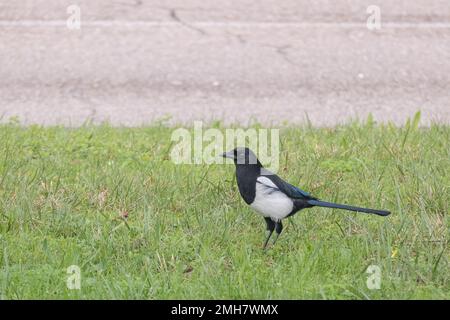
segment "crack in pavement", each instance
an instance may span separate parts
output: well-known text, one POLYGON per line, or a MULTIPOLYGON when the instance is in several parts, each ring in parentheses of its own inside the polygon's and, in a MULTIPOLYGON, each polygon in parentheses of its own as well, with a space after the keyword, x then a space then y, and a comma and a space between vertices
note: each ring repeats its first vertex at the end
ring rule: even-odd
POLYGON ((172 19, 173 20, 188 28, 197 32, 201 34, 202 35, 207 35, 207 33, 202 29, 194 26, 180 19, 175 8, 171 8, 166 10, 169 10, 169 14, 172 19))
POLYGON ((292 46, 290 45, 286 45, 280 46, 264 44, 261 46, 266 47, 268 47, 274 49, 277 54, 281 56, 284 61, 293 66, 298 66, 298 64, 290 58, 288 53, 287 50, 292 49, 292 46))
POLYGON ((248 43, 248 42, 243 35, 239 34, 236 34, 231 32, 227 30, 225 30, 225 33, 229 36, 235 38, 236 38, 239 43, 244 45, 248 43))

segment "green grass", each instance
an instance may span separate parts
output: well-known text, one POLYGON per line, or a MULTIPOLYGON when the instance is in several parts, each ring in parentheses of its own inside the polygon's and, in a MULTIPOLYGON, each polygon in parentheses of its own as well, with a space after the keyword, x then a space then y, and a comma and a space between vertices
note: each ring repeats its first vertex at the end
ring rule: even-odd
POLYGON ((450 299, 450 285, 448 236, 449 232, 450 166, 450 126, 436 125, 429 128, 418 128, 414 124, 399 128, 389 125, 382 126, 368 123, 318 129, 306 127, 281 130, 280 176, 325 200, 390 210, 393 214, 387 218, 344 211, 316 208, 305 210, 288 220, 277 244, 265 253, 261 250, 265 225, 264 220, 249 209, 240 198, 234 179, 234 167, 230 165, 176 165, 169 159, 172 129, 161 126, 133 129, 89 126, 78 129, 29 127, 25 128, 12 124, 0 126, 0 296, 4 299, 53 298, 88 299, 92 298, 167 299, 173 298, 342 299, 419 298, 450 299), (78 264, 82 271, 81 290, 67 290, 67 267, 78 264), (378 265, 381 269, 381 290, 369 290, 366 285, 368 265, 378 265), (120 216, 125 210, 130 216, 125 220, 120 216))

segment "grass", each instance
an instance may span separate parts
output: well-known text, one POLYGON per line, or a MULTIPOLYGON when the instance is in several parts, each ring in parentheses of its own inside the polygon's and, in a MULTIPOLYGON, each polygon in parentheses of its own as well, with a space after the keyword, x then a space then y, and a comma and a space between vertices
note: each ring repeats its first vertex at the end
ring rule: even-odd
POLYGON ((417 299, 421 298, 450 299, 449 251, 448 247, 450 183, 450 127, 442 124, 420 129, 413 123, 401 128, 369 122, 329 128, 288 128, 281 130, 280 176, 325 200, 390 210, 393 214, 386 218, 349 212, 318 208, 304 210, 288 220, 276 246, 264 253, 261 249, 265 227, 264 220, 249 209, 240 198, 234 179, 233 165, 175 165, 170 159, 172 129, 161 126, 128 129, 105 126, 70 129, 57 127, 43 128, 35 126, 24 128, 14 124, 0 125, 0 294, 3 299, 55 298, 92 299, 248 298, 263 299, 417 299), (77 265, 81 270, 81 290, 69 290, 66 285, 67 267, 77 265), (381 289, 369 290, 366 284, 369 275, 366 271, 371 264, 381 269, 381 289))

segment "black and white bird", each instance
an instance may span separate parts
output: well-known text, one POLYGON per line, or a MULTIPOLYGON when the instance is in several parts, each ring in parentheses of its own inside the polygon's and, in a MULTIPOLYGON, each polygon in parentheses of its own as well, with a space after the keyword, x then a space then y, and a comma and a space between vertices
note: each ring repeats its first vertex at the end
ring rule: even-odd
POLYGON ((390 215, 389 211, 357 207, 321 201, 308 193, 288 183, 266 169, 261 164, 254 153, 248 148, 239 147, 227 152, 223 153, 222 157, 233 159, 236 167, 236 179, 240 193, 245 202, 265 219, 268 233, 263 248, 265 249, 274 230, 276 231, 276 237, 272 243, 275 243, 283 229, 282 220, 294 214, 303 209, 317 206, 322 207, 341 209, 385 216, 390 215))

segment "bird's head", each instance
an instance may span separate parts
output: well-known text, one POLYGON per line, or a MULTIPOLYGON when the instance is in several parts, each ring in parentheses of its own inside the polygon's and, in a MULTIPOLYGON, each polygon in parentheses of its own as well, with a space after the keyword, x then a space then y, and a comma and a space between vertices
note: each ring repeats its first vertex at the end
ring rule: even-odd
POLYGON ((249 148, 245 147, 238 147, 234 149, 224 153, 221 155, 225 158, 229 158, 233 160, 236 165, 256 165, 261 167, 261 164, 255 154, 249 148))

